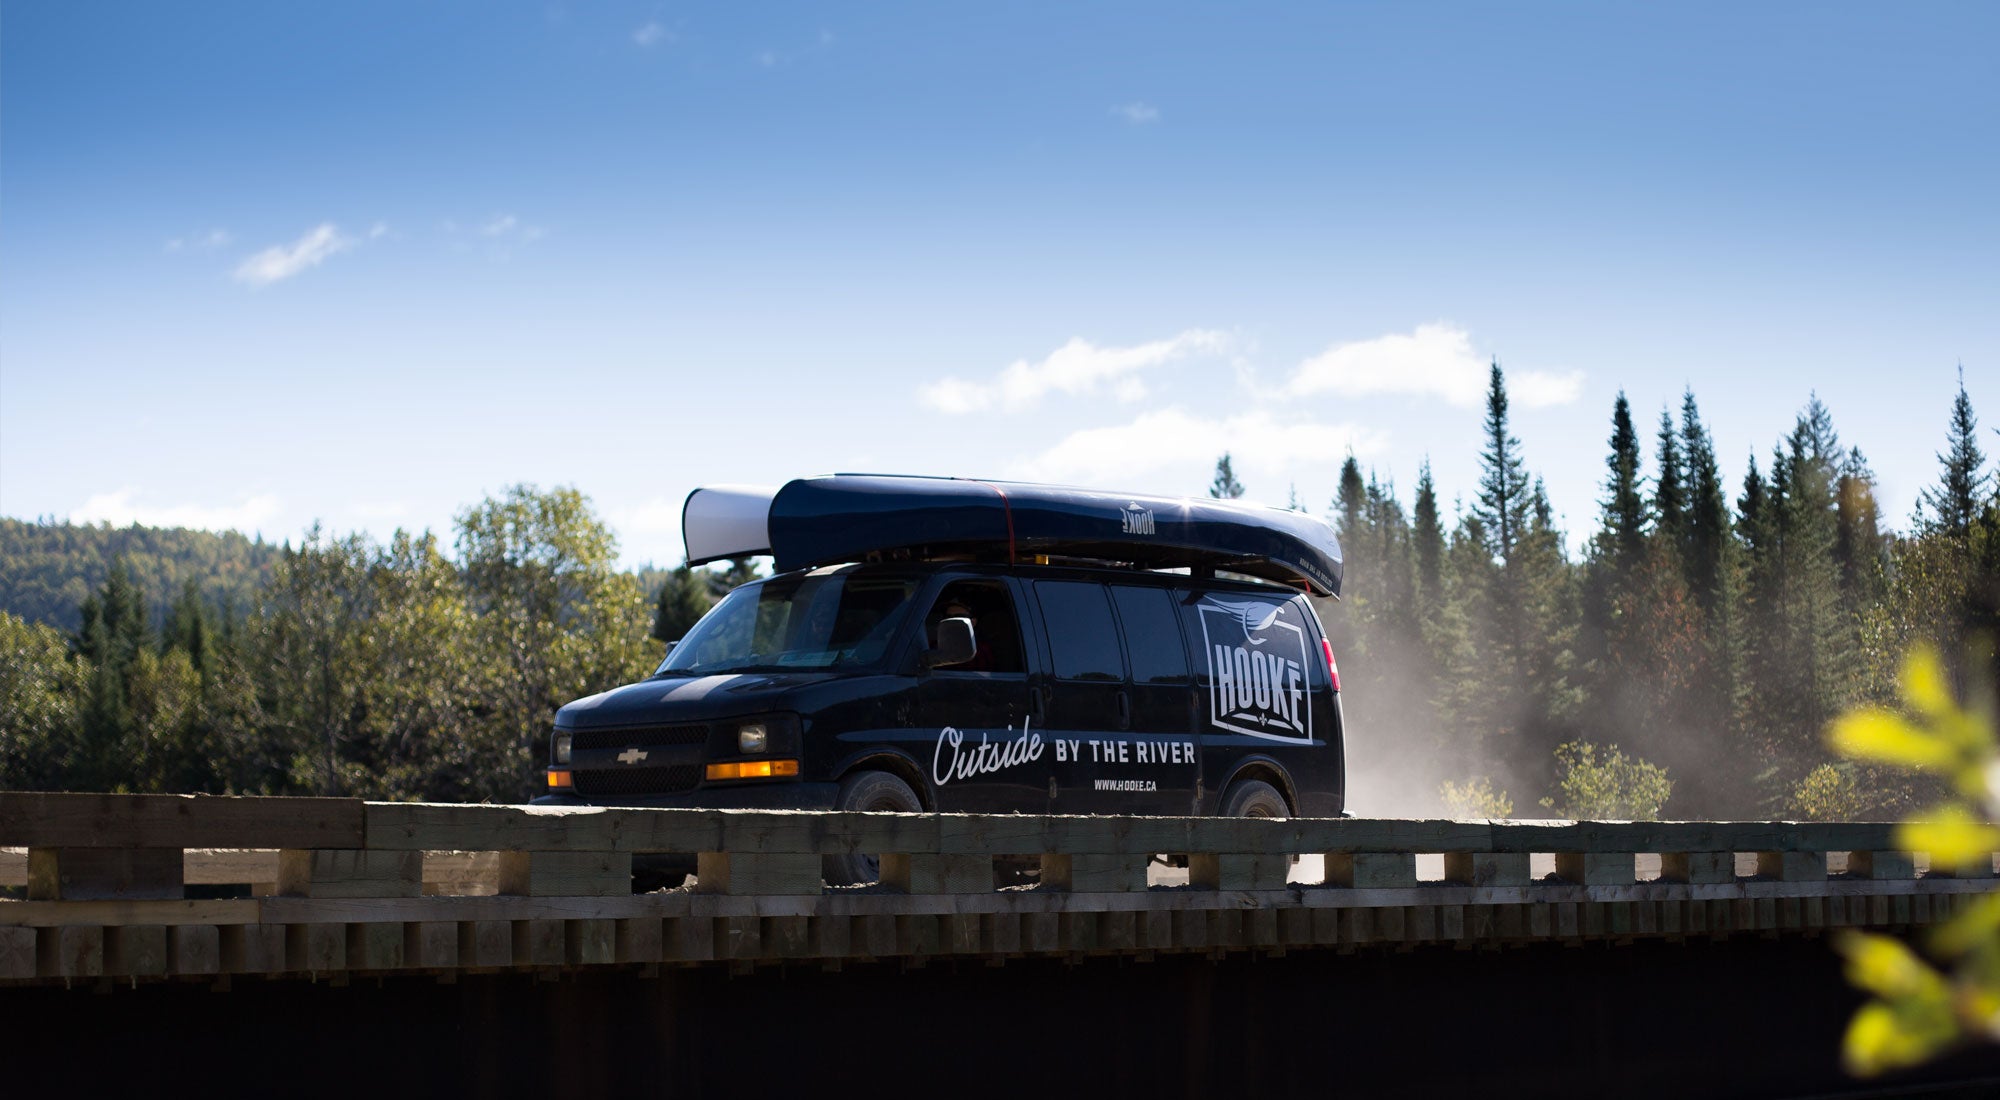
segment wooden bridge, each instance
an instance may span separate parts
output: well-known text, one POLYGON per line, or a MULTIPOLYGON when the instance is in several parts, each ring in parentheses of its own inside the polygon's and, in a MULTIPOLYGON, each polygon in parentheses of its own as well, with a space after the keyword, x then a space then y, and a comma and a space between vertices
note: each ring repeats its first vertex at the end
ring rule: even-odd
POLYGON ((1532 822, 1214 819, 598 809, 380 803, 355 800, 0 793, 0 910, 0 983, 62 985, 261 976, 343 980, 347 975, 521 971, 550 976, 601 968, 816 963, 831 969, 849 961, 1121 957, 1462 946, 1810 936, 1844 926, 1898 929, 1939 921, 1992 884, 1993 867, 1931 868, 1925 854, 1894 850, 1890 824, 1532 822), (692 887, 633 894, 633 856, 653 852, 697 853, 699 871, 692 887), (821 884, 821 856, 850 851, 882 853, 880 884, 839 889, 821 884), (1039 865, 1033 885, 996 888, 995 862, 1039 865), (1186 855, 1184 883, 1160 886, 1158 853, 1186 855))
MULTIPOLYGON (((0 1061, 22 1091, 93 1084, 155 1090, 175 1074, 202 1073, 203 1088, 444 1094, 797 1096, 801 1088, 874 1090, 893 1080, 960 1095, 1018 1096, 1021 1084, 1108 1095, 1478 1094, 1484 1097, 1874 1095, 1839 1073, 1838 1038, 1859 999, 1819 936, 1848 925, 1901 931, 1941 920, 1994 883, 1992 861, 1950 870, 1895 847, 1890 824, 1245 820, 558 809, 259 798, 0 793, 0 1061), (633 894, 634 856, 693 852, 699 875, 689 887, 633 894), (865 888, 822 885, 822 855, 881 852, 882 882, 865 888), (1184 855, 1185 870, 1163 868, 1159 853, 1184 855)), ((2000 1053, 1988 1048, 1898 1079, 1904 1095, 1989 1095, 2000 1086, 2000 1053)))

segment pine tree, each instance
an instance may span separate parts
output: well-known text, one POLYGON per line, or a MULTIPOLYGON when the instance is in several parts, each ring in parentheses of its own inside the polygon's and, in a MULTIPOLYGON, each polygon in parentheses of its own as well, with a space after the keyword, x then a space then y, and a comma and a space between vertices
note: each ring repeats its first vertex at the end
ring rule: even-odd
POLYGON ((1245 494, 1245 487, 1233 474, 1231 455, 1225 451, 1217 461, 1214 475, 1209 491, 1210 498, 1220 499, 1239 499, 1245 494))
POLYGON ((1502 371, 1496 359, 1491 363, 1484 429, 1485 447, 1481 456, 1482 473, 1472 515, 1480 521, 1490 553, 1503 564, 1513 559, 1517 542, 1526 531, 1530 504, 1529 481, 1520 452, 1521 442, 1511 434, 1508 421, 1508 403, 1502 371))
POLYGON ((1435 486, 1427 457, 1420 469, 1414 508, 1412 537, 1415 558, 1419 603, 1422 621, 1428 627, 1434 627, 1438 622, 1445 603, 1444 568, 1446 549, 1444 530, 1440 520, 1435 486))
POLYGON ((1605 485, 1606 496, 1602 501, 1603 516, 1598 537, 1597 557, 1611 569, 1614 584, 1629 575, 1645 548, 1644 529, 1647 513, 1639 485, 1640 450, 1627 399, 1621 390, 1614 403, 1612 433, 1609 440, 1611 450, 1605 461, 1610 473, 1605 485))
POLYGON ((1342 465, 1335 504, 1336 514, 1336 533, 1345 553, 1352 555, 1358 548, 1361 540, 1363 519, 1367 501, 1367 489, 1355 457, 1350 453, 1342 465))
POLYGON ((177 648, 188 654, 191 664, 197 672, 206 675, 211 655, 211 637, 210 616, 195 579, 189 578, 185 583, 181 595, 172 606, 160 644, 162 655, 177 648))
POLYGON ((1962 367, 1948 431, 1948 450, 1937 455, 1942 471, 1938 484, 1920 494, 1920 509, 1928 509, 1932 517, 1925 526, 1957 539, 1967 539, 1986 502, 1985 487, 1990 478, 1984 469, 1985 457, 1977 443, 1977 420, 1964 385, 1962 367))
POLYGON ((1651 504, 1655 522, 1655 538, 1673 551, 1677 558, 1682 555, 1687 542, 1687 506, 1684 461, 1680 452, 1679 435, 1669 411, 1663 407, 1656 441, 1659 467, 1651 504))
POLYGON ((133 672, 143 653, 150 656, 151 642, 143 593, 124 558, 114 561, 102 588, 85 599, 81 609, 82 628, 77 639, 77 652, 92 665, 81 715, 80 742, 60 781, 69 790, 111 790, 130 787, 136 723, 132 702, 133 672))
POLYGON ((1731 545, 1729 507, 1712 440, 1701 419, 1692 389, 1684 391, 1681 430, 1687 478, 1686 550, 1683 561, 1691 594, 1704 611, 1712 615, 1717 611, 1723 589, 1725 561, 1731 545))
POLYGON ((1879 510, 1875 500, 1875 478, 1857 446, 1851 449, 1841 464, 1835 482, 1836 506, 1836 533, 1835 556, 1840 568, 1843 593, 1847 599, 1849 612, 1858 616, 1866 608, 1879 602, 1884 594, 1888 564, 1888 541, 1880 531, 1879 510))
POLYGON ((667 575, 657 594, 650 636, 657 640, 670 643, 679 641, 712 606, 715 601, 705 578, 697 576, 685 562, 667 575))
POLYGON ((1392 483, 1379 483, 1371 470, 1366 490, 1366 509, 1369 551, 1367 560, 1378 577, 1373 587, 1377 604, 1372 617, 1399 653, 1412 651, 1417 644, 1419 615, 1409 526, 1392 483))

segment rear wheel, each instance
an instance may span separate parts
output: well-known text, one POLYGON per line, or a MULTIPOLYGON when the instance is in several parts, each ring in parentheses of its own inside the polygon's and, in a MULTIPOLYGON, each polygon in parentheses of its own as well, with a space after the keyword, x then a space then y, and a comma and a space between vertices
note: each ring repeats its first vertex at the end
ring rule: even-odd
MULTIPOLYGON (((842 781, 834 808, 842 811, 922 813, 922 804, 910 787, 900 778, 886 772, 864 771, 851 774, 842 781)), ((823 857, 823 876, 830 885, 847 885, 875 882, 879 877, 879 856, 872 853, 846 853, 823 857)))
POLYGON ((1289 809, 1281 792, 1269 783, 1259 780, 1243 780, 1231 786, 1222 802, 1221 817, 1289 818, 1289 809))

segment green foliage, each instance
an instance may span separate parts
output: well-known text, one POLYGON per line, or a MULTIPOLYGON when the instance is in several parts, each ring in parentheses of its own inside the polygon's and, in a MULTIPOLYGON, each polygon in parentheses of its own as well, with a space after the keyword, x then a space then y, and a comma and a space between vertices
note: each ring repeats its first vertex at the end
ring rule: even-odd
POLYGON ((0 612, 0 789, 46 789, 62 775, 80 736, 84 691, 93 673, 88 661, 72 655, 63 634, 43 624, 27 622, 11 613, 0 612))
POLYGON ((560 487, 545 494, 522 484, 459 514, 457 543, 478 642, 499 673, 488 696, 490 718, 511 742, 501 757, 521 779, 517 794, 529 794, 528 780, 537 750, 545 742, 555 710, 566 702, 645 675, 659 653, 648 637, 649 610, 633 576, 615 570, 616 539, 590 511, 588 499, 574 488, 560 487))
POLYGON ((1826 763, 1815 768, 1802 779, 1792 792, 1790 806, 1793 816, 1804 821, 1853 821, 1866 820, 1873 801, 1862 790, 1853 765, 1826 763))
POLYGON ((676 642, 713 606, 716 598, 705 575, 698 576, 688 565, 684 564, 667 574, 658 588, 650 636, 660 642, 676 642))
POLYGON ((1602 502, 1603 520, 1597 539, 1596 557, 1607 564, 1613 583, 1636 565, 1645 546, 1644 529, 1647 512, 1640 488, 1641 457, 1638 439, 1625 395, 1621 390, 1614 401, 1612 434, 1609 439, 1610 453, 1606 459, 1609 475, 1605 484, 1606 495, 1602 502))
POLYGON ((1245 486, 1237 479, 1233 472, 1231 456, 1226 452, 1218 458, 1213 479, 1209 488, 1209 497, 1220 499, 1240 499, 1246 492, 1245 486))
POLYGON ((1438 794, 1448 817, 1455 819, 1499 819, 1512 817, 1514 805, 1505 790, 1495 790, 1489 777, 1476 775, 1461 785, 1451 780, 1442 781, 1438 794))
POLYGON ((1562 743, 1556 750, 1560 773, 1557 797, 1541 799, 1541 804, 1561 817, 1580 820, 1657 820, 1674 787, 1665 769, 1620 752, 1615 744, 1606 747, 1603 761, 1597 759, 1598 746, 1586 741, 1562 743))
MULTIPOLYGON (((1930 933, 1927 960, 1893 937, 1850 931, 1837 940, 1851 982, 1874 996, 1851 1021, 1842 1050, 1848 1069, 1863 1076, 1921 1063, 1962 1041, 2000 1036, 2000 895, 1989 894, 1930 933)), ((1853 710, 1830 725, 1827 738, 1836 750, 1853 757, 1931 772, 1948 783, 1953 798, 1899 827, 1895 843, 1902 849, 1929 853, 1934 866, 1990 865, 1993 852, 2000 851, 2000 795, 2000 729, 1993 714, 1970 710, 1953 697, 1942 661, 1933 648, 1917 647, 1905 659, 1899 681, 1901 709, 1869 707, 1853 710)))
MULTIPOLYGON (((296 548, 285 547, 245 618, 217 609, 192 578, 166 608, 152 612, 134 574, 117 562, 81 601, 74 639, 11 616, 0 622, 0 783, 26 788, 237 793, 314 793, 453 801, 518 800, 529 793, 551 715, 561 703, 640 678, 657 662, 659 648, 646 637, 648 608, 635 576, 613 569, 615 545, 580 493, 517 487, 461 516, 462 565, 445 558, 433 535, 398 532, 385 547, 361 535, 334 537, 315 527, 296 548)), ((723 580, 703 570, 693 583, 703 593, 723 580)))
POLYGON ((1984 469, 1985 457, 1977 443, 1977 418, 1964 387, 1962 365, 1959 371, 1959 384, 1950 419, 1947 451, 1937 455, 1942 470, 1938 484, 1920 494, 1920 506, 1928 514, 1925 521, 1931 529, 1962 539, 1968 538, 1988 501, 1987 488, 1992 479, 1984 469))

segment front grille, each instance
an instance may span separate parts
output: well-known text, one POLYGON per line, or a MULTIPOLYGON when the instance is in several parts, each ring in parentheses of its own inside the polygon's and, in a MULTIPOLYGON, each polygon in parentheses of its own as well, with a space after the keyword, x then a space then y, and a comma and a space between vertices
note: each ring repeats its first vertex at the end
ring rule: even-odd
POLYGON ((666 746, 706 745, 711 728, 706 724, 683 724, 666 726, 581 730, 572 733, 572 751, 612 748, 666 746))
POLYGON ((699 765, 688 764, 657 767, 631 767, 612 770, 573 771, 574 789, 578 795, 586 797, 676 793, 692 789, 698 783, 702 770, 699 765))

